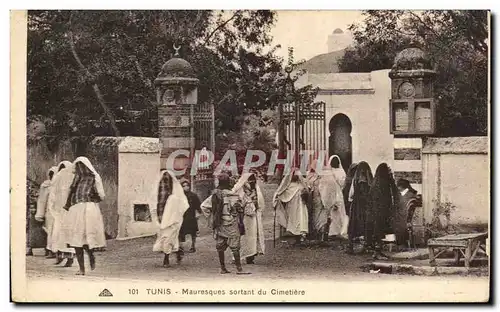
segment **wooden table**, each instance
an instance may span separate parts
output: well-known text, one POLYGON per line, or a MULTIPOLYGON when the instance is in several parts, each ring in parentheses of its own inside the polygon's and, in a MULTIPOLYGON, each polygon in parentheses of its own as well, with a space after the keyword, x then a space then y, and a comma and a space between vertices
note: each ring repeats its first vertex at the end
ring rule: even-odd
POLYGON ((430 265, 436 265, 436 260, 445 250, 453 249, 455 256, 455 262, 458 266, 461 256, 463 255, 465 262, 465 267, 469 269, 471 261, 476 257, 478 250, 480 250, 486 254, 486 239, 488 236, 488 232, 483 233, 459 234, 453 234, 431 239, 428 240, 429 256, 430 265))

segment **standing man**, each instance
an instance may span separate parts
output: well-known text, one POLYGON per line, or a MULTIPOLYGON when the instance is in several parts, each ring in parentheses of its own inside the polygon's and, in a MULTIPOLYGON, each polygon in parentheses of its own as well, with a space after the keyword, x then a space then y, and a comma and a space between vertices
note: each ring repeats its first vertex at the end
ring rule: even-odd
POLYGON ((245 234, 243 222, 243 207, 240 199, 238 195, 230 191, 230 178, 228 174, 223 173, 218 178, 218 188, 214 190, 213 194, 204 201, 201 206, 202 210, 212 227, 216 241, 216 247, 218 254, 221 270, 221 274, 225 274, 230 273, 227 269, 225 265, 224 253, 229 246, 234 257, 237 270, 237 274, 249 274, 244 272, 241 263, 240 253, 241 243, 241 235, 245 234))
POLYGON ((183 218, 183 222, 180 231, 180 242, 185 242, 185 238, 188 233, 191 237, 192 244, 189 252, 196 252, 195 246, 197 233, 199 229, 198 227, 197 216, 198 215, 202 214, 201 208, 201 204, 200 200, 196 194, 190 190, 190 183, 188 179, 184 178, 180 180, 184 193, 189 203, 189 207, 184 214, 183 218))

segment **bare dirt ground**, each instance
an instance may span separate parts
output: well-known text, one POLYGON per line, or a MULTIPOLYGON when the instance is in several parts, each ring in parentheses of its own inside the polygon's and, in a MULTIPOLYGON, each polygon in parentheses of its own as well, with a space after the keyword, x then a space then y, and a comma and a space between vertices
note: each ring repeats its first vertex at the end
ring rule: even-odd
MULTIPOLYGON (((197 253, 187 253, 181 265, 176 265, 173 258, 171 268, 162 268, 162 255, 151 251, 155 237, 140 238, 124 241, 109 240, 106 251, 97 253, 97 269, 93 271, 88 270, 87 275, 83 277, 76 277, 77 268, 76 259, 72 269, 54 265, 54 259, 45 259, 39 250, 37 255, 27 258, 26 266, 28 279, 33 280, 59 279, 64 280, 84 279, 95 280, 109 279, 114 280, 173 281, 198 281, 243 279, 248 280, 292 280, 391 281, 396 286, 402 282, 407 283, 429 281, 440 281, 453 286, 455 282, 465 286, 470 283, 476 283, 487 286, 489 282, 488 277, 470 276, 421 276, 374 274, 363 272, 359 267, 371 259, 368 255, 347 255, 339 248, 340 242, 333 242, 328 246, 294 247, 276 240, 276 247, 273 246, 273 221, 274 213, 271 207, 267 207, 264 217, 264 224, 266 235, 266 254, 256 258, 256 265, 245 265, 245 269, 252 275, 219 274, 219 267, 214 240, 203 218, 199 222, 201 234, 197 241, 197 253)), ((271 202, 276 185, 267 185, 263 189, 267 204, 271 202)), ((229 251, 226 258, 228 269, 235 271, 234 265, 230 264, 229 251)))

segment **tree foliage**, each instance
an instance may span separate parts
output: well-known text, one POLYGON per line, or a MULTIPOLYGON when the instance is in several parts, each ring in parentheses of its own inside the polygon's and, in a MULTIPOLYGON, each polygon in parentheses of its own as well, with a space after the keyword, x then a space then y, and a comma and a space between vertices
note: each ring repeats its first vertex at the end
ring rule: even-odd
MULTIPOLYGON (((28 19, 28 123, 37 120, 43 121, 47 133, 59 136, 82 135, 133 135, 156 136, 156 97, 153 83, 163 64, 173 56, 173 44, 181 45, 181 56, 191 63, 200 81, 199 92, 199 102, 212 102, 216 108, 217 131, 222 132, 241 129, 247 115, 254 114, 263 109, 272 108, 288 99, 285 86, 286 76, 283 71, 283 60, 275 55, 277 47, 265 52, 271 41, 270 30, 275 21, 275 13, 271 11, 109 11, 74 11, 29 11, 28 19)), ((295 92, 297 97, 305 101, 313 100, 316 91, 309 86, 295 92)))
POLYGON ((363 72, 391 68, 398 52, 409 47, 417 47, 426 51, 434 65, 437 72, 435 87, 435 96, 438 101, 438 115, 439 135, 447 136, 486 135, 488 126, 488 34, 488 11, 365 11, 363 22, 351 25, 350 30, 354 33, 355 45, 348 49, 339 63, 340 71, 347 72, 363 72))

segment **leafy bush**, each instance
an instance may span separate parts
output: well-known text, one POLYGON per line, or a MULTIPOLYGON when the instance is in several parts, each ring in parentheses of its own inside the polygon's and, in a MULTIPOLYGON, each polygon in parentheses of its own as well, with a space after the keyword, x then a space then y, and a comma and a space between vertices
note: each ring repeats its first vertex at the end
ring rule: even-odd
POLYGON ((456 210, 456 206, 452 203, 448 201, 442 202, 437 199, 433 200, 434 206, 432 213, 433 214, 431 222, 426 224, 426 233, 427 239, 430 238, 438 237, 454 233, 455 229, 450 223, 452 213, 456 210))

